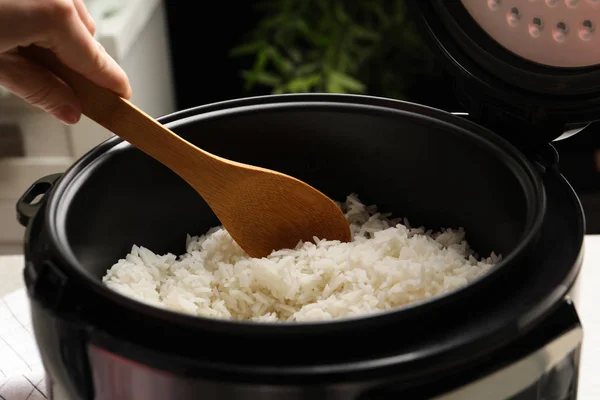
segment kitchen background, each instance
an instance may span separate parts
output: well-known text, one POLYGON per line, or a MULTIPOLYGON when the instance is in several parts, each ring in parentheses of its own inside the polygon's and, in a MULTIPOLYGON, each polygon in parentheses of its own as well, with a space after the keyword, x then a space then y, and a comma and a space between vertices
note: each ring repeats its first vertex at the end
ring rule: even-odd
MULTIPOLYGON (((189 107, 233 98, 273 93, 312 92, 356 93, 395 98, 421 103, 451 111, 462 111, 452 92, 452 82, 443 72, 417 31, 405 7, 405 0, 282 0, 237 2, 234 8, 230 2, 212 2, 209 9, 205 2, 145 0, 87 0, 86 4, 98 23, 97 38, 127 72, 133 88, 132 101, 154 117, 189 107)), ((15 219, 15 204, 20 195, 39 177, 64 170, 79 157, 112 134, 85 118, 75 126, 65 126, 0 88, 0 254, 21 254, 23 230, 15 219)), ((575 136, 555 144, 561 155, 562 170, 579 194, 585 210, 589 233, 600 233, 600 122, 575 136)))

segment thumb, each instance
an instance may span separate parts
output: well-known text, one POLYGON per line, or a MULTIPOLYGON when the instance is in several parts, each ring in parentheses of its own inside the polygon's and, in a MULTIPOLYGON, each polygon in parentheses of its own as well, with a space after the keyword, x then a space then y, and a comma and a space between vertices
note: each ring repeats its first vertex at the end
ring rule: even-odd
POLYGON ((8 53, 0 54, 0 85, 29 103, 46 111, 65 123, 72 124, 78 122, 81 116, 81 106, 72 89, 48 70, 15 53, 8 53))

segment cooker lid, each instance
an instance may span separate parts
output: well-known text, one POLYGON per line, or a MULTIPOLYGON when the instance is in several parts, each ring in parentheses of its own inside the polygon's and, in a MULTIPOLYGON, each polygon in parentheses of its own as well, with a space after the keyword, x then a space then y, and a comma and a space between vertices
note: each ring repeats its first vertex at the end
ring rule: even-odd
POLYGON ((600 119, 600 33, 596 30, 600 21, 600 0, 463 0, 457 1, 422 0, 406 3, 416 8, 416 13, 435 50, 439 52, 449 72, 455 77, 457 94, 473 119, 499 133, 513 134, 532 141, 549 141, 575 133, 591 122, 600 119))

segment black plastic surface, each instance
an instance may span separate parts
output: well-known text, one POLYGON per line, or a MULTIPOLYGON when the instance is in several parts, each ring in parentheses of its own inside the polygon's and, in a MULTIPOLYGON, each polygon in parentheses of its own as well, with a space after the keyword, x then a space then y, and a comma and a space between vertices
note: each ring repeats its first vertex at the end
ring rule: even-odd
MULTIPOLYGON (((148 365, 187 375, 231 381, 300 382, 312 385, 327 375, 329 381, 372 380, 393 376, 408 380, 438 374, 478 358, 524 335, 560 304, 580 268, 584 228, 583 211, 573 190, 554 168, 547 168, 542 176, 509 143, 463 119, 418 105, 360 96, 296 95, 240 100, 189 110, 161 119, 176 131, 212 153, 289 172, 339 199, 354 190, 366 201, 434 228, 458 224, 465 226, 471 242, 483 253, 495 248, 504 253, 524 244, 520 236, 538 215, 544 218, 539 235, 530 236, 528 251, 466 289, 418 306, 336 324, 254 324, 208 320, 162 311, 119 296, 101 285, 100 275, 136 243, 160 252, 182 252, 186 233, 201 233, 217 221, 199 197, 168 169, 117 139, 111 139, 88 154, 65 175, 51 193, 45 208, 32 220, 27 233, 31 244, 26 253, 29 269, 38 268, 45 259, 51 259, 69 279, 72 304, 58 314, 93 328, 89 339, 100 347, 148 365), (230 114, 228 108, 278 102, 277 107, 252 107, 230 114), (532 212, 543 203, 547 212, 532 212)), ((36 336, 54 327, 41 321, 36 327, 36 336)))
MULTIPOLYGON (((435 228, 464 226, 474 247, 486 256, 492 251, 508 255, 520 241, 528 221, 540 205, 531 203, 536 195, 530 177, 477 138, 418 116, 393 114, 330 106, 310 106, 306 105, 233 113, 187 124, 176 124, 171 127, 180 135, 212 153, 233 160, 269 168, 286 173, 305 181, 323 191, 333 199, 344 201, 348 194, 356 192, 365 203, 380 205, 382 211, 408 218, 411 223, 435 228)), ((73 200, 62 205, 67 210, 64 228, 70 246, 81 265, 98 280, 113 263, 128 252, 134 243, 163 253, 169 251, 182 253, 186 234, 200 234, 219 223, 202 198, 169 170, 135 149, 129 148, 112 152, 88 170, 94 178, 76 180, 71 190, 78 190, 73 200), (79 217, 91 210, 86 220, 79 217)))
POLYGON ((18 201, 16 206, 17 212, 17 218, 20 224, 24 226, 28 225, 29 221, 37 212, 44 199, 44 195, 49 191, 50 191, 55 182, 63 175, 59 173, 46 176, 39 179, 31 185, 29 189, 24 193, 18 201), (38 196, 43 196, 35 201, 38 196))
POLYGON ((64 315, 58 317, 34 299, 31 304, 31 316, 36 339, 46 372, 50 374, 52 380, 60 384, 62 389, 67 392, 70 400, 93 399, 93 392, 92 381, 90 377, 90 366, 87 354, 87 332, 78 321, 70 319, 64 315))
MULTIPOLYGON (((101 347, 134 360, 186 375, 198 375, 215 378, 225 376, 237 381, 263 380, 268 382, 315 383, 326 376, 331 380, 352 381, 373 377, 394 375, 410 381, 453 370, 530 333, 544 317, 548 316, 560 305, 579 272, 585 224, 580 204, 566 181, 550 170, 544 179, 549 192, 548 212, 541 236, 530 256, 484 291, 472 293, 465 303, 457 302, 443 309, 444 313, 423 311, 416 319, 406 320, 400 319, 380 329, 367 323, 360 329, 339 331, 329 337, 323 329, 321 334, 292 336, 280 335, 249 336, 242 330, 235 329, 214 335, 209 331, 189 331, 157 324, 138 316, 138 324, 144 324, 144 330, 153 329, 152 336, 131 336, 121 318, 118 326, 103 323, 103 331, 95 334, 92 341, 101 347), (193 343, 202 339, 215 343, 214 347, 193 349, 193 343), (167 340, 178 340, 174 345, 163 345, 167 340), (222 352, 220 346, 226 346, 229 352, 222 352)), ((128 314, 126 318, 135 319, 134 315, 128 314)))
POLYGON ((281 96, 270 100, 278 104, 242 107, 185 118, 168 126, 209 152, 235 160, 278 170, 306 181, 334 199, 344 200, 346 195, 356 191, 365 203, 376 203, 384 211, 408 217, 412 224, 434 228, 463 226, 473 247, 483 255, 494 250, 506 259, 479 281, 456 293, 394 311, 322 323, 268 324, 255 322, 219 321, 165 312, 125 298, 105 288, 99 281, 107 269, 130 250, 133 244, 145 246, 157 252, 183 253, 186 234, 201 234, 218 222, 211 210, 192 189, 168 169, 136 149, 115 140, 85 159, 74 169, 66 174, 62 185, 53 193, 47 223, 59 251, 74 268, 66 271, 94 291, 137 313, 145 314, 186 327, 193 325, 204 330, 235 330, 258 335, 293 332, 309 335, 364 326, 365 322, 376 325, 418 316, 481 291, 526 253, 538 235, 545 209, 545 195, 536 169, 507 142, 463 119, 437 110, 399 102, 382 101, 355 96, 297 96, 295 102, 285 102, 292 97, 281 96))
MULTIPOLYGON (((402 382, 378 387, 363 394, 358 400, 411 399, 429 399, 452 391, 490 375, 499 370, 505 368, 539 350, 552 341, 557 339, 575 329, 581 328, 579 318, 572 302, 563 300, 557 310, 526 335, 522 336, 512 343, 488 354, 477 362, 467 366, 456 367, 447 372, 432 384, 432 377, 424 377, 421 383, 414 382, 402 382)), ((509 400, 575 400, 577 396, 581 343, 574 343, 576 349, 542 376, 536 383, 522 391, 509 400)), ((480 393, 482 400, 493 393, 480 393)), ((505 383, 511 386, 511 381, 505 383)))

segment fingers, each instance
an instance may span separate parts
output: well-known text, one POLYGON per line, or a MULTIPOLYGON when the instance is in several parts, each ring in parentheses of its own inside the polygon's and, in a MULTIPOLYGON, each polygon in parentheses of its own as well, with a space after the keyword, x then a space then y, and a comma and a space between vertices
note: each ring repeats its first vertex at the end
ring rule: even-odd
POLYGON ((8 53, 0 54, 0 85, 31 104, 40 108, 67 124, 73 124, 79 121, 81 114, 81 106, 72 89, 46 69, 14 53, 8 53))
POLYGON ((54 10, 52 14, 56 20, 46 40, 35 42, 41 46, 46 47, 53 51, 64 64, 83 75, 95 83, 111 90, 125 98, 130 98, 131 90, 128 79, 125 73, 116 62, 93 37, 85 23, 81 19, 74 3, 62 1, 58 3, 58 11, 54 10))
POLYGON ((114 91, 126 99, 131 97, 131 89, 126 74, 93 37, 95 25, 82 0, 20 0, 16 2, 8 1, 4 3, 0 1, 0 84, 22 98, 54 115, 66 123, 72 123, 80 119, 80 105, 71 89, 47 70, 9 50, 17 47, 35 44, 52 50, 64 64, 99 85, 114 91))
POLYGON ((96 24, 89 13, 85 5, 83 0, 73 0, 73 2, 79 17, 82 21, 88 30, 91 35, 94 36, 96 29, 96 24))
POLYGON ((56 33, 51 40, 51 48, 57 55, 61 61, 74 70, 80 73, 97 84, 112 90, 127 99, 131 96, 131 89, 126 75, 120 67, 106 52, 103 48, 92 36, 76 12, 64 16, 66 20, 64 24, 58 24, 56 33))

